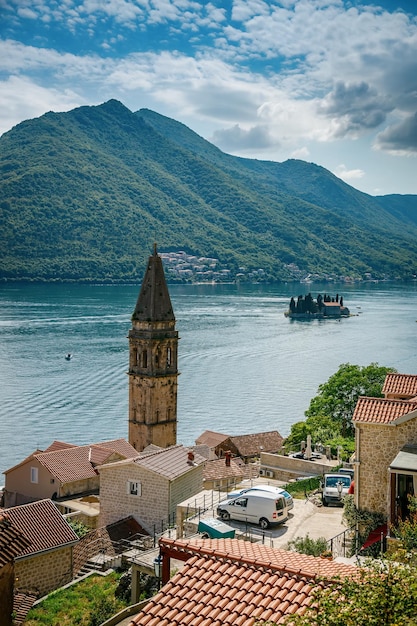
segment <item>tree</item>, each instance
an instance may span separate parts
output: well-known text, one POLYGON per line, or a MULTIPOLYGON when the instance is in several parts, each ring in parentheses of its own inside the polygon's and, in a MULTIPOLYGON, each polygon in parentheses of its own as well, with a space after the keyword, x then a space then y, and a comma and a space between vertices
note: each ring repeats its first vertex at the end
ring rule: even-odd
POLYGON ((363 567, 358 568, 358 575, 339 579, 331 582, 321 581, 316 582, 312 593, 313 601, 302 616, 288 616, 285 623, 292 626, 417 626, 417 572, 415 568, 388 561, 374 561, 363 567))
POLYGON ((353 435, 352 417, 359 396, 382 397, 382 387, 387 373, 397 371, 393 368, 379 366, 376 362, 366 366, 354 365, 347 363, 341 365, 336 373, 329 378, 327 382, 319 386, 319 393, 311 400, 310 405, 305 414, 308 418, 315 416, 327 416, 339 424, 342 436, 353 435))

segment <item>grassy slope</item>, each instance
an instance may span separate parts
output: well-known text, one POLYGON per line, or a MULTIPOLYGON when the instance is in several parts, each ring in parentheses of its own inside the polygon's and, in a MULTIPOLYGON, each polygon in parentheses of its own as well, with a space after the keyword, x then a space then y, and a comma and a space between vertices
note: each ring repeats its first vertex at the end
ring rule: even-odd
POLYGON ((73 279, 135 280, 155 238, 161 250, 184 249, 197 255, 217 257, 234 269, 243 264, 249 268, 264 267, 274 279, 287 279, 283 264, 295 262, 307 271, 363 274, 367 270, 375 273, 408 274, 417 266, 417 254, 414 244, 417 228, 412 226, 404 233, 402 215, 393 215, 381 207, 376 200, 351 188, 322 168, 299 161, 288 161, 282 164, 247 160, 226 155, 179 123, 147 110, 132 113, 116 100, 96 107, 82 107, 68 113, 50 114, 21 124, 0 138, 0 277, 16 278, 25 277, 73 279))

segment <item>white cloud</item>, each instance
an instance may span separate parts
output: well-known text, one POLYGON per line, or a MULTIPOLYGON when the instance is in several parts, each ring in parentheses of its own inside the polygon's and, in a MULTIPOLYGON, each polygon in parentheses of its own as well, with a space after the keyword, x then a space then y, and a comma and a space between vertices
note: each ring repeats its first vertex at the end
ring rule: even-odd
MULTIPOLYGON (((417 149, 415 113, 417 88, 417 20, 401 11, 391 13, 374 5, 361 5, 340 0, 235 0, 231 3, 199 2, 192 0, 80 0, 0 0, 6 11, 9 40, 0 41, 0 70, 7 96, 2 98, 1 128, 52 109, 62 110, 85 103, 92 104, 116 97, 134 111, 144 103, 195 128, 205 128, 204 135, 213 137, 227 151, 261 157, 280 154, 302 157, 317 153, 317 147, 347 139, 351 142, 364 137, 370 143, 376 136, 375 148, 390 154, 415 154, 417 149), (17 41, 20 19, 27 32, 36 13, 37 36, 32 46, 17 41), (57 39, 64 52, 45 47, 54 28, 60 29, 57 39), (11 84, 22 84, 23 92, 15 92, 10 89, 11 84), (73 47, 65 48, 61 34, 65 34, 73 47), (77 52, 77 42, 83 50, 92 50, 89 54, 77 52), (170 51, 171 36, 177 50, 170 51)), ((345 169, 341 173, 346 177, 354 174, 345 169)))
POLYGON ((338 177, 345 181, 345 182, 349 182, 363 178, 365 174, 363 170, 359 169, 354 169, 348 170, 344 164, 338 165, 333 173, 338 177))
POLYGON ((28 119, 39 116, 50 110, 57 112, 67 111, 77 106, 85 104, 84 99, 70 90, 65 90, 61 92, 55 89, 44 88, 34 83, 29 79, 16 76, 11 76, 6 81, 0 82, 0 108, 3 112, 0 124, 0 134, 8 130, 23 119, 28 119))

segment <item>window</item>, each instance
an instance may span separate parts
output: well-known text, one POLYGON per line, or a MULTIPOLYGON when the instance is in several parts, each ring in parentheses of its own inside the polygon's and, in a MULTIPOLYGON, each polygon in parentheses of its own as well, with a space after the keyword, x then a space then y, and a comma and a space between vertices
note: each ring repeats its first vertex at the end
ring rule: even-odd
POLYGON ((141 483, 136 481, 132 481, 130 479, 127 483, 127 493, 128 495, 137 496, 141 496, 141 483))
POLYGON ((38 483, 38 468, 36 467, 31 467, 30 470, 30 479, 31 483, 38 483))

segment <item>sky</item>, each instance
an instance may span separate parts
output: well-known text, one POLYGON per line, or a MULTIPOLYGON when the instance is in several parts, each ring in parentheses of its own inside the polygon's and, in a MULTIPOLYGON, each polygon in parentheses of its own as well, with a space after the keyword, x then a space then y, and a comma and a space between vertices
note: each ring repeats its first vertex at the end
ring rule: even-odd
POLYGON ((61 112, 85 105, 98 105, 114 97, 132 111, 147 108, 177 120, 228 153, 249 158, 278 161, 297 158, 323 166, 354 187, 372 195, 417 194, 417 0, 364 2, 349 0, 131 0, 0 0, 0 135, 24 120, 38 117, 49 111, 61 112))

